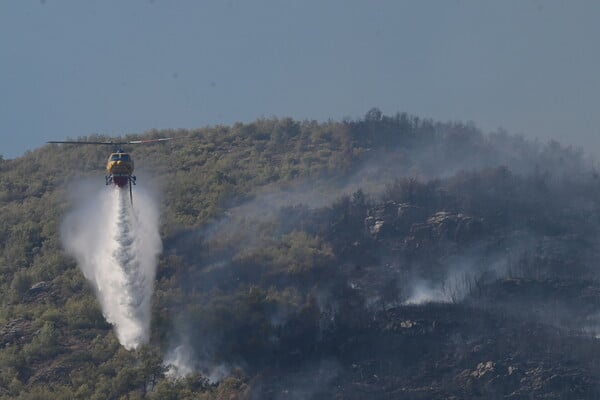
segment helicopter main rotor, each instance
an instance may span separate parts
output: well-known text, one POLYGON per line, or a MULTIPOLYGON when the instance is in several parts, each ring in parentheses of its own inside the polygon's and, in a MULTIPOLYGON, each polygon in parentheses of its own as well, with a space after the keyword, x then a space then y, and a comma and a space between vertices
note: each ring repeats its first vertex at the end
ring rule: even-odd
POLYGON ((137 144, 143 144, 168 141, 175 139, 172 137, 164 138, 127 141, 48 141, 45 143, 54 144, 85 145, 106 145, 113 146, 114 150, 113 154, 109 157, 106 168, 107 174, 105 177, 107 186, 112 183, 119 187, 123 187, 128 184, 131 203, 133 207, 132 185, 136 184, 136 177, 132 175, 133 169, 133 161, 129 154, 120 149, 120 145, 137 144))
POLYGON ((130 144, 142 144, 149 143, 166 141, 175 139, 172 136, 167 138, 149 139, 142 140, 124 141, 118 142, 120 141, 48 141, 45 143, 54 144, 67 144, 90 145, 107 145, 116 146, 130 144))

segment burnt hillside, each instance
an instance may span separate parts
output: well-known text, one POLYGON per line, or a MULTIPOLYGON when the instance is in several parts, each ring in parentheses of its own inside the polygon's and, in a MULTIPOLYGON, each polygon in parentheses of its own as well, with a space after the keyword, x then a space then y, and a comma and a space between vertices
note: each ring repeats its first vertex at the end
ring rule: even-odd
POLYGON ((374 108, 362 120, 325 123, 276 119, 187 131, 152 131, 142 137, 185 136, 169 144, 128 149, 136 158, 138 185, 150 186, 160 201, 162 250, 154 285, 149 343, 129 352, 121 346, 81 271, 63 249, 60 234, 64 216, 73 206, 80 181, 103 183, 102 171, 106 150, 82 146, 68 149, 69 158, 83 160, 78 170, 64 170, 65 146, 45 146, 16 160, 0 160, 0 289, 4 295, 0 309, 0 398, 130 398, 391 399, 503 398, 597 399, 600 283, 597 277, 600 182, 591 161, 580 151, 555 143, 541 144, 502 132, 484 134, 471 124, 442 123, 402 114, 387 117, 374 108))

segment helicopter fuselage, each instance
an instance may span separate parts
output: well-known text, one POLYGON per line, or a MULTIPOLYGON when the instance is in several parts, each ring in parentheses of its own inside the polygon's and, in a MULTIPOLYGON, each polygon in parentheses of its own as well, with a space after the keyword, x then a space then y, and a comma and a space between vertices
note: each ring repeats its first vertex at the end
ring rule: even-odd
POLYGON ((113 184, 119 187, 126 187, 130 182, 135 184, 136 177, 132 175, 134 168, 134 163, 132 158, 129 154, 119 150, 109 156, 106 167, 106 184, 113 184))
MULTIPOLYGON (((133 206, 132 185, 136 185, 136 178, 133 174, 134 166, 133 160, 129 154, 120 149, 110 154, 106 166, 106 170, 105 181, 106 185, 112 184, 120 188, 129 186, 129 190, 131 202, 133 206)), ((161 142, 173 140, 173 137, 163 138, 141 140, 137 140, 120 142, 106 141, 49 141, 46 143, 59 144, 84 145, 109 145, 113 146, 117 145, 142 144, 161 142)))

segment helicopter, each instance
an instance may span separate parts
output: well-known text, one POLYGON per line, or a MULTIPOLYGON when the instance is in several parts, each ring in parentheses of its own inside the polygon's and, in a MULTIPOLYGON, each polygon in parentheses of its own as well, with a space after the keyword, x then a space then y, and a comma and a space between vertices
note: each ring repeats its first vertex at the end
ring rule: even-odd
POLYGON ((130 201, 133 206, 132 185, 136 185, 136 178, 133 174, 134 168, 134 163, 133 159, 129 153, 122 150, 119 146, 133 144, 145 144, 173 140, 173 137, 164 138, 141 140, 119 142, 107 141, 49 141, 45 143, 58 144, 83 145, 106 145, 113 146, 113 152, 109 155, 106 166, 105 184, 110 185, 112 184, 120 188, 129 187, 130 201))

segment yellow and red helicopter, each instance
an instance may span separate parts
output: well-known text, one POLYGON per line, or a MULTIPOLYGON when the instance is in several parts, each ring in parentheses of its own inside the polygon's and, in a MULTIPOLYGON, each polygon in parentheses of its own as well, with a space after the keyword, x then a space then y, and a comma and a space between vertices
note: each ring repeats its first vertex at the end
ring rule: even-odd
POLYGON ((144 144, 168 141, 173 139, 172 137, 164 138, 141 140, 119 142, 107 141, 49 141, 46 143, 59 144, 82 145, 112 145, 114 149, 108 158, 106 166, 105 184, 108 185, 112 184, 120 188, 124 188, 125 186, 129 186, 130 200, 133 205, 132 186, 136 184, 136 178, 133 174, 134 168, 134 163, 133 159, 129 153, 116 146, 135 144, 144 144))

